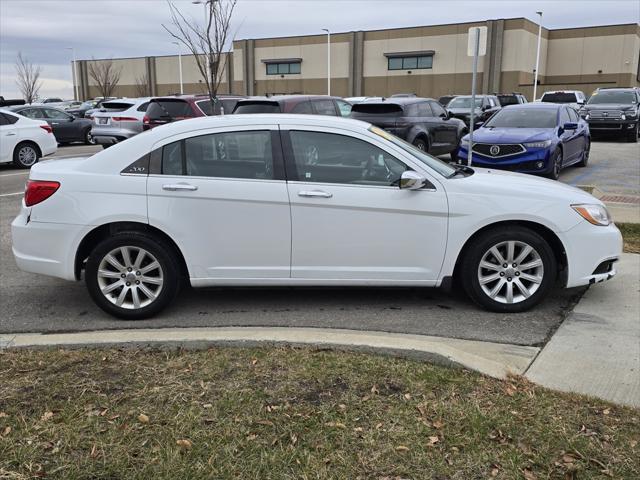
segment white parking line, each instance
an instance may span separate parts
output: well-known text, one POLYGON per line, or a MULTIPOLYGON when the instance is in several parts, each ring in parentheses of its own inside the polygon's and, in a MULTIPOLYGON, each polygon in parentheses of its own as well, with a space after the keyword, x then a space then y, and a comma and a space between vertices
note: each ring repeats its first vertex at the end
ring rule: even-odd
POLYGON ((14 193, 0 194, 0 197, 14 196, 18 195, 22 195, 25 193, 23 192, 16 192, 14 193))
POLYGON ((21 175, 28 175, 30 171, 28 170, 27 170, 23 172, 12 173, 4 174, 0 174, 0 177, 5 177, 21 175))

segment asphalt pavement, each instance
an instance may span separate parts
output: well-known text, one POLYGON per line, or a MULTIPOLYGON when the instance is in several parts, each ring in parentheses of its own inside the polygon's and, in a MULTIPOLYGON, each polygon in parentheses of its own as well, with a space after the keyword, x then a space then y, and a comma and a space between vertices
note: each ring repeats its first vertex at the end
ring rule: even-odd
MULTIPOLYGON (((134 322, 115 320, 93 305, 82 282, 76 283, 24 273, 18 270, 11 254, 9 225, 17 213, 27 173, 0 165, 0 319, 0 333, 37 332, 67 332, 135 328, 260 326, 284 326, 350 329, 415 334, 521 345, 543 345, 583 293, 582 289, 558 290, 541 305, 530 312, 512 315, 498 315, 481 310, 459 293, 446 294, 435 289, 401 288, 395 289, 363 288, 212 288, 183 291, 173 306, 154 319, 134 322)), ((583 184, 580 175, 592 169, 590 181, 594 183, 611 176, 609 170, 616 172, 618 150, 634 152, 635 145, 625 144, 593 143, 592 164, 586 169, 568 169, 562 177, 572 183, 583 184)), ((96 150, 100 147, 71 146, 59 149, 57 156, 81 155, 96 150)), ((631 165, 630 170, 620 174, 622 186, 631 193, 631 183, 638 185, 639 174, 631 165)))

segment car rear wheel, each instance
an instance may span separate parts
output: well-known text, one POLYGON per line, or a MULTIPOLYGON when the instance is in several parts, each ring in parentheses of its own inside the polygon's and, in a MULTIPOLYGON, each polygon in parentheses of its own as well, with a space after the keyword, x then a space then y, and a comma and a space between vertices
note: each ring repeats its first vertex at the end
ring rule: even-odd
POLYGON ((561 148, 557 148, 551 156, 550 161, 552 164, 552 168, 551 172, 547 176, 547 177, 554 180, 558 180, 559 178, 562 167, 563 156, 561 148))
POLYGON ((85 279, 89 293, 97 305, 109 314, 123 319, 132 320, 148 318, 158 313, 168 306, 175 297, 179 288, 179 268, 169 247, 152 237, 136 232, 125 232, 114 235, 98 244, 89 256, 86 264, 85 279))
POLYGON ((22 168, 29 168, 34 165, 38 161, 40 157, 40 153, 38 148, 32 143, 28 142, 24 142, 19 144, 18 144, 14 150, 13 158, 13 162, 17 167, 22 168))
POLYGON ((84 143, 88 145, 94 145, 95 143, 95 141, 91 133, 91 128, 89 128, 85 130, 84 135, 84 143))
POLYGON ((427 152, 428 150, 428 145, 427 141, 422 138, 418 138, 413 141, 413 145, 420 150, 427 152))
POLYGON ((579 167, 585 167, 588 165, 590 153, 590 149, 591 143, 589 138, 587 138, 581 161, 577 163, 578 168, 579 167))
POLYGON ((513 313, 527 310, 539 303, 550 291, 557 277, 557 263, 554 255, 546 240, 533 231, 522 227, 509 227, 498 230, 488 231, 476 239, 465 254, 460 271, 465 291, 474 302, 491 311, 507 313, 513 313))

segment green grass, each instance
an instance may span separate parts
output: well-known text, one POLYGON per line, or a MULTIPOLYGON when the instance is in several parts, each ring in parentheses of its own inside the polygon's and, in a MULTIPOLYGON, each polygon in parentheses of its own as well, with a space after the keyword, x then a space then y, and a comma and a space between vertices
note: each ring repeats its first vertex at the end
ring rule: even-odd
POLYGON ((623 236, 624 244, 624 251, 632 253, 640 253, 640 224, 634 223, 621 223, 616 225, 620 230, 623 236))
POLYGON ((640 478, 640 411, 580 396, 562 394, 539 388, 519 378, 500 381, 462 370, 382 356, 301 349, 263 349, 219 348, 199 351, 123 350, 64 350, 6 351, 0 354, 0 478, 121 479, 238 479, 474 479, 478 478, 541 479, 640 478))

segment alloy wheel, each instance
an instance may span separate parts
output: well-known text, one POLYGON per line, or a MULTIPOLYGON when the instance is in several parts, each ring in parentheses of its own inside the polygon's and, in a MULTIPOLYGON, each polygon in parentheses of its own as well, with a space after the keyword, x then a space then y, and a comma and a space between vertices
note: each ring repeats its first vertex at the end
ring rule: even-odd
POLYGON ((532 246, 524 242, 511 240, 501 242, 488 249, 482 257, 477 270, 478 280, 483 291, 488 297, 497 302, 505 304, 514 304, 522 302, 533 295, 541 286, 544 276, 544 268, 541 256, 532 246))
POLYGON ((37 159, 37 151, 32 147, 27 145, 22 147, 21 147, 18 153, 18 159, 21 164, 26 167, 29 167, 36 163, 37 159))
POLYGON ((100 262, 97 273, 97 282, 102 295, 116 306, 127 309, 139 309, 147 306, 154 302, 160 293, 164 284, 163 271, 159 261, 149 252, 141 247, 133 246, 123 246, 112 250, 104 256, 100 262))

